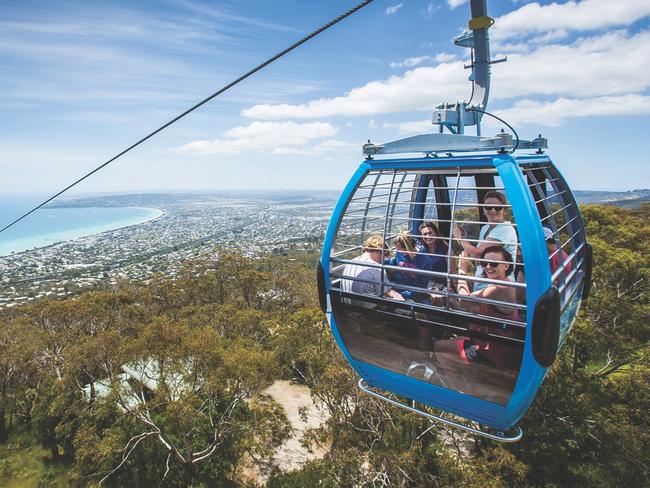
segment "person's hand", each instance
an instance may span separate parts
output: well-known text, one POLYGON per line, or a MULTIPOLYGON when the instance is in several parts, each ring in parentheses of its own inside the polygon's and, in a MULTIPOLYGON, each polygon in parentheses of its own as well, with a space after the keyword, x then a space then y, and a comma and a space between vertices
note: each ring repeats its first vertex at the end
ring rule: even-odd
POLYGON ((399 301, 406 301, 404 297, 399 293, 394 291, 391 291, 391 297, 396 300, 399 301))
POLYGON ((462 232, 461 231, 457 224, 455 224, 453 225, 452 234, 455 239, 459 239, 459 240, 463 238, 462 232))

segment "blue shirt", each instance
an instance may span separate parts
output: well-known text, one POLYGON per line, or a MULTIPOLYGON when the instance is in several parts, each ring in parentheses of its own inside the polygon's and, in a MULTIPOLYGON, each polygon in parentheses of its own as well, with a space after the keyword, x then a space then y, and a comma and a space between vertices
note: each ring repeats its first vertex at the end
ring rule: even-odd
MULTIPOLYGON (((417 253, 415 263, 417 269, 445 273, 447 272, 447 256, 434 256, 422 254, 423 253, 429 253, 425 245, 420 241, 417 246, 417 253)), ((418 286, 427 287, 429 281, 434 281, 443 282, 446 280, 443 277, 418 275, 419 281, 418 286)), ((446 250, 442 245, 437 245, 433 254, 446 254, 446 250)))
MULTIPOLYGON (((399 267, 405 270, 387 270, 387 272, 390 282, 397 285, 401 284, 409 286, 421 286, 419 282, 421 277, 415 273, 408 270, 412 269, 416 269, 416 259, 411 259, 408 254, 399 251, 395 251, 395 256, 385 261, 386 266, 387 265, 399 267)), ((414 292, 410 290, 404 290, 397 287, 392 287, 397 291, 406 299, 411 299, 414 292)))

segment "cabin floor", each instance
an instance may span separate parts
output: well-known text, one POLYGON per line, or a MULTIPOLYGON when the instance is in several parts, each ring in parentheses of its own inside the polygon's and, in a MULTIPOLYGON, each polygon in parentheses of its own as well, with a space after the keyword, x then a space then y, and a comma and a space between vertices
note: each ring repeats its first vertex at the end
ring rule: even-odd
POLYGON ((397 373, 407 375, 440 386, 502 405, 506 404, 509 400, 518 375, 518 370, 507 370, 499 368, 485 360, 466 363, 460 357, 457 346, 459 336, 436 337, 430 327, 413 325, 389 315, 383 315, 375 311, 367 313, 349 311, 336 314, 335 320, 342 337, 351 355, 356 359, 397 373))

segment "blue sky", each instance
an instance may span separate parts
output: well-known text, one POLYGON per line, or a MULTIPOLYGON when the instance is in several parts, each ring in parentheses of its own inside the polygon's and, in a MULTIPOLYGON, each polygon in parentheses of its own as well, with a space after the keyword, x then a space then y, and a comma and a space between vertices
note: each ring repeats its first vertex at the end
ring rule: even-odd
MULTIPOLYGON (((305 1, 273 0, 223 1, 14 1, 0 0, 0 193, 53 193, 252 67, 358 2, 354 0, 305 1)), ((466 99, 469 95, 468 71, 462 68, 469 54, 451 42, 466 27, 470 7, 464 0, 375 0, 372 4, 210 103, 80 185, 73 193, 169 190, 341 188, 361 160, 361 146, 365 141, 384 142, 433 130, 430 121, 432 107, 440 102, 466 99)), ((574 188, 614 190, 649 188, 648 155, 641 145, 650 126, 650 2, 646 0, 594 0, 546 2, 488 0, 489 14, 497 20, 491 31, 493 58, 508 56, 508 62, 493 66, 492 97, 488 109, 509 121, 525 139, 541 133, 549 138, 550 153, 574 188)), ((496 133, 501 127, 485 119, 484 134, 496 133)))

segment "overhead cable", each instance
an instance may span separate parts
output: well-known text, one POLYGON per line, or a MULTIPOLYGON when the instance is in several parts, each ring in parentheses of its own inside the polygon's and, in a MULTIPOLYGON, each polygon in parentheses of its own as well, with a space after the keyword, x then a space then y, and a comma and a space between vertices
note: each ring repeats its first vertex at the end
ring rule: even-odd
POLYGON ((364 0, 354 7, 338 16, 285 49, 276 54, 218 90, 136 142, 113 157, 69 185, 15 220, 0 229, 0 233, 6 230, 84 180, 160 132, 216 97, 293 50, 369 4, 375 0, 364 0))

